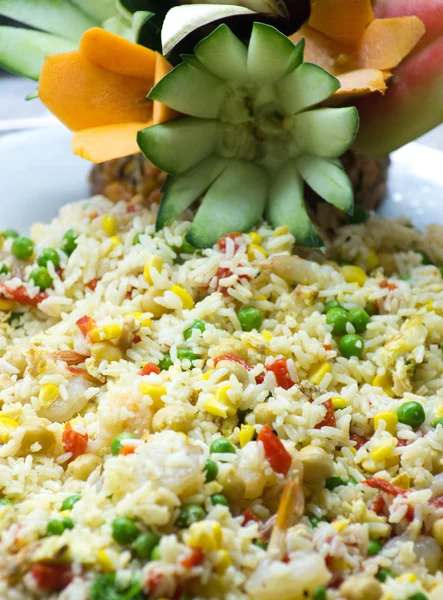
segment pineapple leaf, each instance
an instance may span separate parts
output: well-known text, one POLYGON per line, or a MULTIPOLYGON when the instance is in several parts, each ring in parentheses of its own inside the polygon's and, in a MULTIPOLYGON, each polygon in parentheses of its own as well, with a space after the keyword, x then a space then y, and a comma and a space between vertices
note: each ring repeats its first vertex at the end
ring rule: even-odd
POLYGON ((57 35, 70 40, 77 41, 86 30, 98 24, 98 22, 88 16, 77 7, 68 1, 64 0, 0 0, 0 14, 14 20, 40 30, 57 35))
POLYGON ((115 0, 69 0, 98 23, 104 22, 105 20, 117 15, 118 14, 115 0))

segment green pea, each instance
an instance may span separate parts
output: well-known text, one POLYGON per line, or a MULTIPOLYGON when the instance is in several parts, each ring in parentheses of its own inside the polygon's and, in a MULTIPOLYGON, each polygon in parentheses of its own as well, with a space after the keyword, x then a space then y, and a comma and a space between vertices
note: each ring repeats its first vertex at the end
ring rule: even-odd
POLYGON ((141 233, 140 235, 139 233, 135 235, 132 241, 132 245, 134 246, 140 244, 141 242, 140 237, 141 233))
POLYGON ((325 521, 325 519, 316 517, 317 516, 312 515, 308 517, 311 524, 312 528, 316 528, 319 524, 321 522, 325 521))
POLYGON ((443 417, 442 417, 438 419, 433 423, 434 428, 435 427, 439 426, 439 425, 443 427, 443 417))
POLYGON ((425 412, 422 405, 420 403, 413 401, 404 403, 400 406, 397 412, 398 420, 402 423, 410 426, 413 428, 418 428, 424 423, 425 419, 425 412))
POLYGON ((189 527, 192 523, 203 520, 207 514, 202 507, 198 505, 194 504, 186 504, 181 507, 176 523, 179 527, 184 528, 189 527))
POLYGON ((112 534, 114 539, 120 544, 129 544, 135 541, 138 536, 139 536, 140 532, 139 528, 133 519, 129 517, 117 517, 112 523, 112 534))
POLYGON ((12 503, 9 499, 5 498, 0 498, 0 506, 11 505, 12 505, 12 503))
POLYGON ((74 523, 72 519, 68 517, 63 517, 62 519, 62 523, 65 529, 73 529, 74 527, 74 523))
POLYGON ((60 258, 58 253, 55 249, 51 248, 45 248, 41 253, 37 259, 37 264, 42 267, 46 267, 50 261, 54 266, 54 268, 58 268, 60 264, 60 258))
POLYGON ((73 229, 68 229, 65 233, 63 237, 61 249, 69 256, 72 254, 77 247, 77 242, 76 240, 78 236, 73 229))
POLYGON ((218 472, 218 467, 216 463, 210 459, 209 458, 206 462, 203 470, 205 474, 205 481, 208 482, 214 481, 216 479, 218 472))
POLYGON ((140 558, 147 560, 149 560, 152 552, 155 546, 157 546, 160 540, 160 536, 151 531, 148 531, 138 536, 132 546, 132 547, 140 558))
POLYGON ((326 488, 331 491, 338 487, 347 485, 348 481, 340 477, 333 476, 326 479, 325 484, 326 488))
POLYGON ((407 600, 428 600, 428 596, 420 592, 419 592, 407 597, 407 600))
POLYGON ((262 542, 259 540, 255 540, 253 544, 261 548, 266 551, 268 547, 268 543, 264 542, 262 542))
POLYGON ((227 498, 222 494, 215 494, 211 496, 211 500, 213 505, 220 505, 229 506, 229 504, 227 498))
POLYGON ((45 267, 38 267, 34 269, 30 274, 29 279, 33 281, 35 285, 43 291, 52 286, 53 280, 47 268, 45 267))
POLYGON ((358 483, 358 481, 352 476, 350 476, 348 482, 349 483, 351 483, 353 485, 357 485, 358 483))
POLYGON ((160 545, 158 545, 154 547, 151 553, 150 559, 153 561, 157 561, 161 560, 161 554, 160 545))
POLYGON ((326 314, 326 323, 332 326, 332 333, 335 335, 344 335, 346 332, 346 328, 348 321, 349 323, 348 312, 343 308, 336 307, 329 310, 326 314))
POLYGON ((385 583, 388 578, 392 578, 396 576, 396 574, 390 569, 385 567, 381 567, 378 572, 376 577, 380 582, 385 583))
POLYGON ((241 327, 243 331, 249 332, 255 329, 259 329, 263 322, 264 316, 261 310, 257 308, 253 307, 242 307, 237 314, 241 327))
POLYGON ((128 432, 122 432, 114 437, 111 443, 111 451, 112 455, 117 456, 120 452, 123 446, 122 441, 126 439, 135 439, 134 435, 128 432))
POLYGON ((203 333, 206 329, 206 325, 204 321, 200 320, 196 320, 191 327, 187 328, 184 332, 183 335, 184 335, 184 339, 187 340, 191 337, 194 330, 199 330, 203 333))
POLYGON ((12 325, 14 321, 19 321, 24 314, 25 313, 17 312, 12 312, 8 320, 8 323, 12 325))
POLYGON ((325 304, 324 311, 326 313, 332 309, 335 308, 343 308, 339 301, 336 299, 334 299, 329 301, 325 304))
POLYGON ((217 439, 213 441, 210 447, 210 453, 231 453, 236 454, 236 449, 227 439, 222 437, 217 439))
POLYGON ((48 521, 47 528, 47 534, 50 535, 58 535, 56 536, 62 535, 65 529, 65 527, 61 520, 56 519, 52 519, 48 521))
POLYGON ((9 269, 6 264, 2 264, 0 268, 0 275, 2 274, 6 274, 6 276, 9 272, 9 269))
POLYGON ((417 251, 417 253, 421 255, 422 259, 422 264, 425 265, 433 265, 433 263, 429 256, 426 252, 422 251, 417 251))
POLYGON ((365 331, 370 321, 370 317, 368 313, 362 308, 355 308, 349 311, 348 316, 349 320, 354 327, 357 333, 361 333, 365 331))
POLYGON ((382 544, 379 542, 375 540, 370 540, 368 545, 367 556, 370 557, 376 556, 380 552, 382 548, 382 544))
POLYGON ((353 224, 361 224, 366 222, 369 218, 369 214, 364 208, 361 204, 355 204, 354 207, 353 214, 347 217, 348 223, 353 224))
POLYGON ((19 237, 19 233, 16 230, 12 229, 5 229, 1 234, 2 237, 6 239, 9 238, 17 238, 19 237))
POLYGON ((313 596, 312 599, 313 600, 327 600, 327 591, 325 587, 323 586, 319 586, 315 591, 313 596))
POLYGON ((179 360, 185 360, 187 359, 192 362, 194 360, 200 359, 199 358, 199 356, 194 353, 190 350, 186 348, 182 348, 177 350, 177 356, 179 360))
POLYGON ((158 366, 161 371, 165 371, 169 369, 173 364, 169 352, 163 353, 163 357, 159 362, 158 366))
POLYGON ((11 249, 12 253, 17 259, 24 260, 29 260, 33 254, 34 248, 34 244, 31 239, 24 237, 18 237, 13 240, 11 249))
POLYGON ((72 495, 66 498, 63 502, 61 508, 62 511, 69 510, 71 510, 76 503, 80 500, 81 500, 81 495, 77 494, 76 495, 72 495))
POLYGON ((347 334, 341 338, 339 346, 340 351, 343 356, 348 359, 354 356, 359 358, 363 355, 365 347, 363 339, 359 335, 355 334, 347 334))
POLYGON ((403 281, 407 281, 411 280, 411 275, 408 273, 407 273, 399 276, 399 279, 403 281))

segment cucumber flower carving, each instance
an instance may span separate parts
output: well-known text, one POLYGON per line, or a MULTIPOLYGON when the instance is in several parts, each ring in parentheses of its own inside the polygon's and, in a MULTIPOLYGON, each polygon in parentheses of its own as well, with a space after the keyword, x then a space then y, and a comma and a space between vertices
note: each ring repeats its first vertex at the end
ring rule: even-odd
POLYGON ((303 62, 304 41, 295 44, 273 27, 255 22, 248 48, 223 24, 195 47, 195 55, 189 56, 154 87, 148 97, 186 115, 181 119, 152 127, 138 133, 138 143, 147 158, 168 174, 156 227, 160 229, 172 222, 197 199, 203 197, 186 240, 196 247, 210 247, 221 237, 232 231, 247 231, 265 215, 273 227, 288 225, 298 244, 316 247, 323 243, 307 213, 303 200, 305 183, 326 201, 340 209, 351 213, 353 209, 352 185, 337 159, 351 146, 358 128, 358 114, 356 108, 319 108, 320 104, 336 92, 340 85, 337 79, 318 66, 303 62))

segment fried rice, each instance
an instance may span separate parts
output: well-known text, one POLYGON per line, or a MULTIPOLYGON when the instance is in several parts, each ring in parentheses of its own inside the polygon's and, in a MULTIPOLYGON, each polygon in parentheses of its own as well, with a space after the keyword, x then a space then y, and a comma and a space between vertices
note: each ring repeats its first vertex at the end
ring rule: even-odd
POLYGON ((408 224, 371 217, 366 223, 342 226, 324 252, 294 249, 294 240, 284 227, 274 231, 264 223, 252 233, 224 238, 216 247, 196 253, 182 242, 191 222, 184 220, 155 233, 155 210, 96 198, 65 206, 51 225, 36 224, 31 231, 37 257, 44 247, 58 249, 60 266, 47 265, 54 283, 44 294, 28 279, 35 263, 16 260, 11 253, 12 239, 6 239, 0 256, 8 271, 0 276, 3 306, 0 315, 0 598, 7 600, 42 598, 81 600, 224 598, 228 600, 308 599, 393 600, 442 598, 441 546, 443 539, 443 411, 443 274, 443 227, 435 225, 420 233, 408 224), (362 331, 348 320, 340 336, 334 334, 324 306, 334 300, 346 311, 363 307, 371 318, 362 331), (403 416, 405 403, 418 403, 425 413, 421 423, 408 424, 403 416), (63 233, 70 228, 76 232, 76 248, 69 257, 60 250, 63 233), (343 337, 360 335, 364 343, 351 357, 342 344, 343 337))

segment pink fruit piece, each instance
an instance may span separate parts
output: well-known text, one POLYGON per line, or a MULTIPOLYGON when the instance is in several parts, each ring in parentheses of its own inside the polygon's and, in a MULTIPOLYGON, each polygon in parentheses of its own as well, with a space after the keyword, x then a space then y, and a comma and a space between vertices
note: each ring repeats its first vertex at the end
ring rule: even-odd
POLYGON ((443 35, 423 49, 417 54, 408 59, 396 69, 385 97, 370 95, 355 102, 360 114, 360 129, 354 147, 357 151, 371 155, 385 155, 424 134, 443 122, 443 35))

